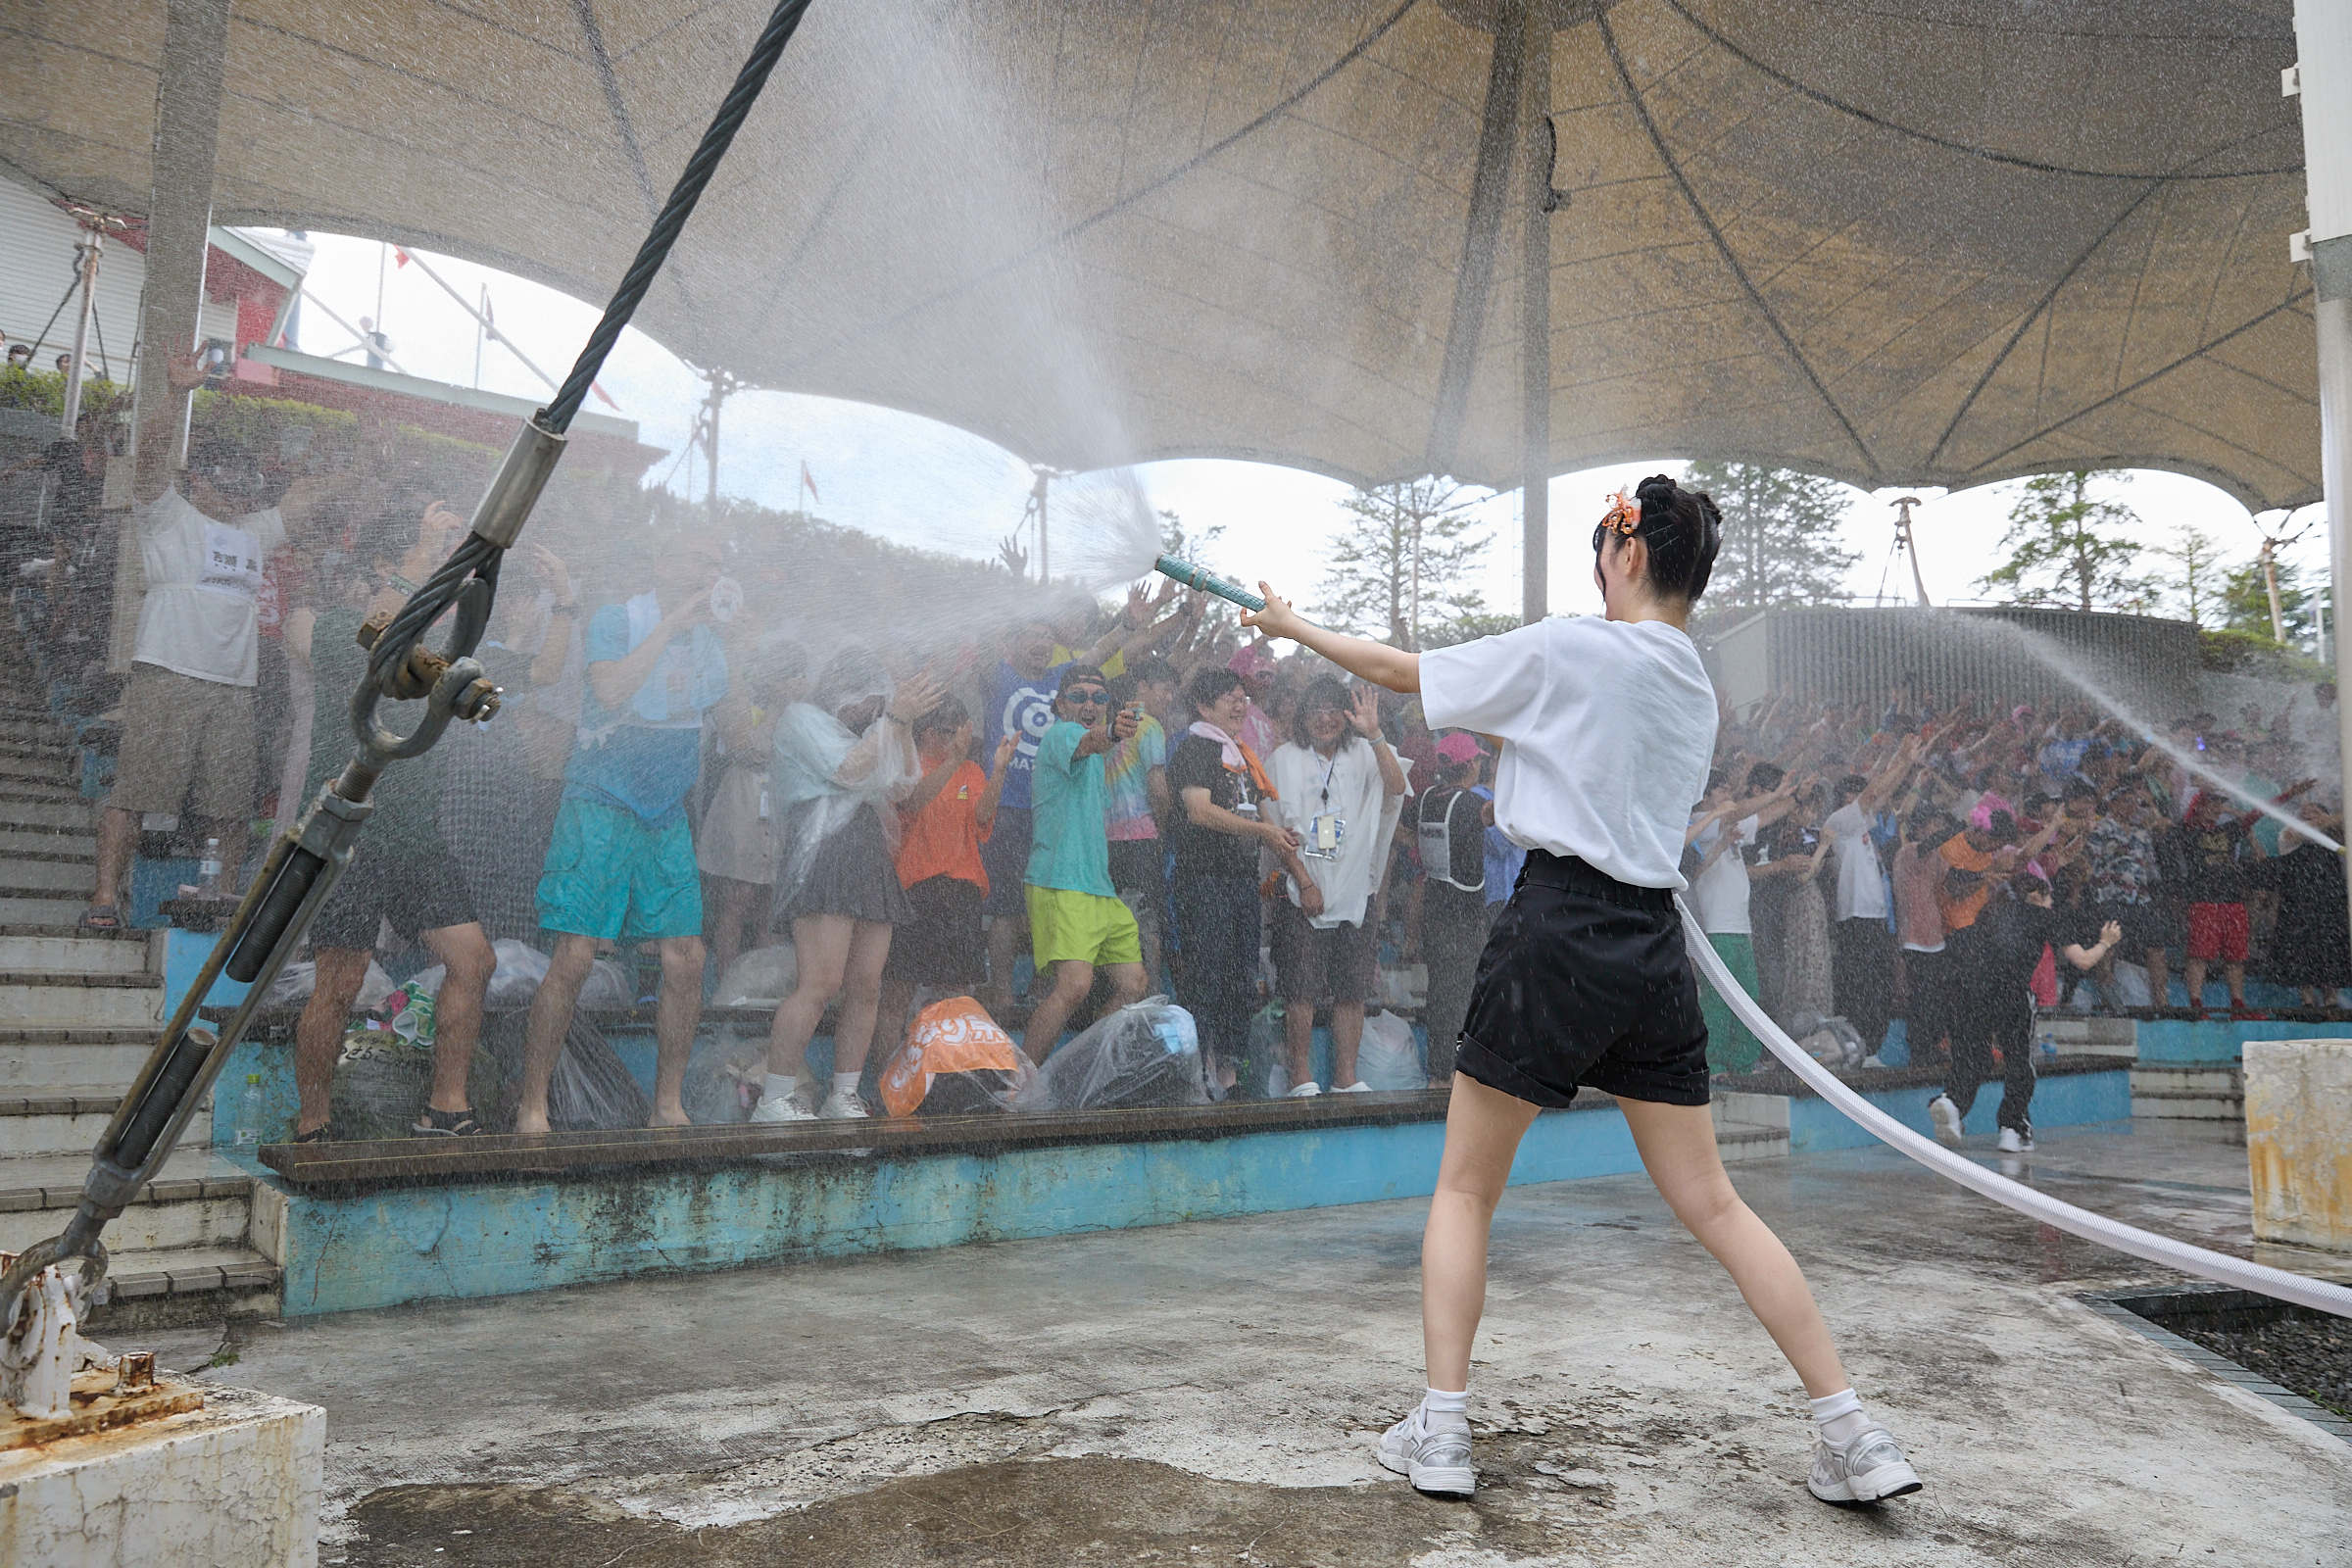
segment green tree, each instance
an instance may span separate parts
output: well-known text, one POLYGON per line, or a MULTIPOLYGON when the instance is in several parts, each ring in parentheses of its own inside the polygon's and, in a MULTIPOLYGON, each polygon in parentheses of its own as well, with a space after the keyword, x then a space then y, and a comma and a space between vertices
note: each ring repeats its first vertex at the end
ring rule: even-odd
POLYGON ((1493 612, 1474 612, 1435 624, 1425 623, 1422 629, 1420 651, 1456 646, 1479 638, 1497 635, 1514 629, 1522 623, 1517 615, 1493 612))
MULTIPOLYGON (((1213 525, 1198 533, 1189 532, 1173 509, 1160 509, 1156 514, 1160 527, 1161 553, 1197 565, 1205 565, 1201 552, 1225 533, 1224 524, 1213 525)), ((1204 596, 1206 600, 1199 641, 1203 643, 1220 631, 1239 628, 1239 608, 1216 596, 1204 596)))
POLYGON ((1428 477, 1356 490, 1342 504, 1353 518, 1331 546, 1331 568, 1322 584, 1318 612, 1344 627, 1385 634, 1394 646, 1412 648, 1422 628, 1485 611, 1482 595, 1465 583, 1488 540, 1485 535, 1471 536, 1468 510, 1480 497, 1445 478, 1428 477))
POLYGON ((2174 563, 2176 569, 2163 582, 2193 626, 2201 627, 2219 612, 2224 587, 2220 565, 2220 546, 2214 538, 2194 526, 2181 527, 2173 545, 2156 548, 2155 553, 2174 563))
MULTIPOLYGON (((2272 640, 2274 633, 2269 588, 2260 555, 2229 571, 2219 594, 2223 628, 2272 640)), ((2281 618, 2289 645, 2302 642, 2299 632, 2308 621, 2312 593, 2302 582, 2300 570, 2293 562, 2279 559, 2275 564, 2281 618)))
POLYGON ((1850 503, 1850 490, 1837 481, 1749 464, 1711 462, 1693 463, 1682 482, 1687 488, 1709 492, 1723 515, 1723 539, 1706 597, 1712 604, 1750 606, 1824 602, 1841 596, 1846 575, 1860 555, 1840 549, 1838 539, 1850 503))
POLYGON ((1979 580, 1982 585, 2007 595, 2010 604, 2060 608, 2139 611, 2148 608, 2153 588, 2133 571, 2142 547, 2130 536, 2140 520, 2127 505, 2090 495, 2091 480, 2102 476, 2122 483, 2122 476, 2081 469, 2034 476, 2025 482, 2000 544, 2008 560, 1979 580))

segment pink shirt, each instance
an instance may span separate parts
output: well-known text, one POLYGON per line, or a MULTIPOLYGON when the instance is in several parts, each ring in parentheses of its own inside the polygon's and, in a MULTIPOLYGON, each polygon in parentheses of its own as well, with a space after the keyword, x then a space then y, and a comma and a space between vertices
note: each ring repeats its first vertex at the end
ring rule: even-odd
POLYGON ((1891 871, 1898 940, 1902 947, 1911 951, 1937 952, 1944 946, 1944 924, 1938 896, 1947 866, 1940 856, 1931 852, 1923 855, 1916 844, 1905 844, 1895 855, 1891 871))

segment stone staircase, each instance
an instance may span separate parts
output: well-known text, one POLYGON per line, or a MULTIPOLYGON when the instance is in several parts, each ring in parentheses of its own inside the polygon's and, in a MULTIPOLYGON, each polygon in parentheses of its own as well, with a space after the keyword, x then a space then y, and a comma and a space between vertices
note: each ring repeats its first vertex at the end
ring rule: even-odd
MULTIPOLYGON (((76 787, 80 755, 65 726, 45 713, 0 709, 0 1250, 14 1251, 56 1233, 76 1202, 90 1149, 152 1048, 164 1011, 164 932, 76 930, 94 872, 93 808, 76 787)), ((212 1151, 210 1110, 199 1109, 163 1171, 107 1232, 114 1297, 99 1325, 199 1320, 256 1307, 273 1310, 279 1271, 253 1244, 256 1178, 212 1151)))

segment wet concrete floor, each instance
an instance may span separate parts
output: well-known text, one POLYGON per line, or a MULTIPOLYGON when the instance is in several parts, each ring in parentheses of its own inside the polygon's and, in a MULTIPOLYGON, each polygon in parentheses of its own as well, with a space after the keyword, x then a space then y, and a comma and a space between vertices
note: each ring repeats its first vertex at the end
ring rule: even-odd
MULTIPOLYGON (((2164 1278, 2159 1270, 2054 1234, 1875 1149, 1737 1165, 1734 1180, 1805 1262, 1866 1402, 1902 1438, 1929 1484, 1925 1494, 1874 1508, 1833 1509, 1803 1491, 1810 1434, 1798 1385, 1726 1280, 1638 1177, 1516 1189, 1501 1209, 1473 1392, 1483 1491, 1470 1505, 1423 1500, 1372 1462, 1371 1438, 1418 1396, 1417 1200, 404 1308, 248 1330, 237 1361, 211 1376, 318 1402, 328 1410, 326 1564, 560 1565, 1226 1563, 1274 1564, 2352 1564, 2352 1447, 2088 1312, 2077 1294, 2164 1278)), ((2245 1255, 2249 1215, 2243 1146, 2219 1133, 2127 1124, 2045 1133, 2041 1150, 2005 1167, 2082 1205, 2245 1255)), ((164 1345, 167 1364, 201 1363, 215 1340, 191 1333, 164 1345)), ((2328 1260, 2266 1248, 2263 1260, 2315 1269, 2328 1260)))

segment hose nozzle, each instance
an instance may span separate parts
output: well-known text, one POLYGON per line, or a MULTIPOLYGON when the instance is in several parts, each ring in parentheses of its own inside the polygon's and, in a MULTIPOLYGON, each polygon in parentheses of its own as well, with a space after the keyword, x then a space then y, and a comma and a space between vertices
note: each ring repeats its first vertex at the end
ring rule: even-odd
POLYGON ((1161 554, 1155 561, 1154 569, 1189 587, 1218 596, 1253 612, 1264 611, 1266 602, 1258 596, 1196 565, 1169 555, 1161 554))

